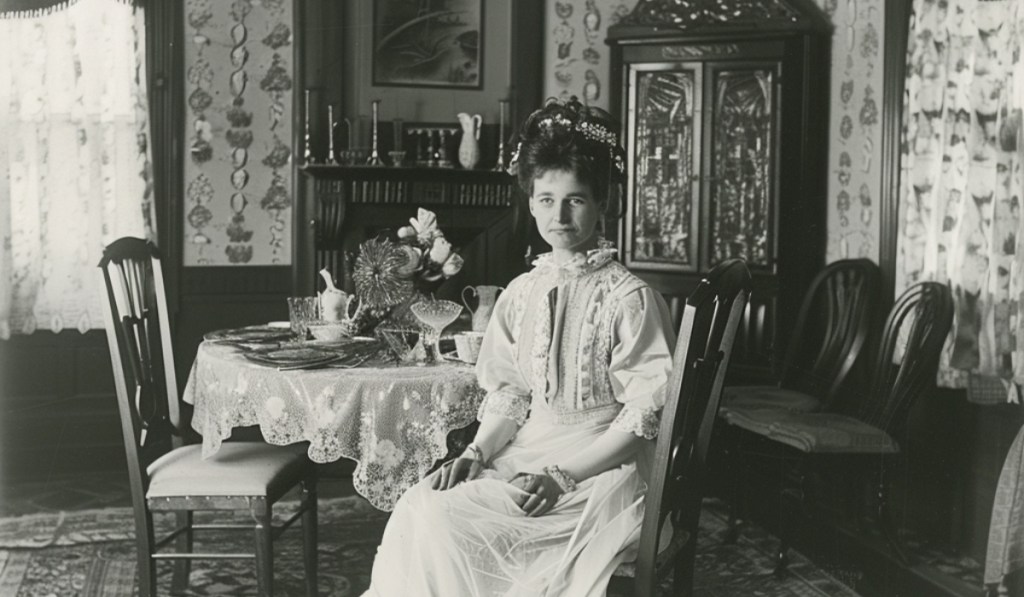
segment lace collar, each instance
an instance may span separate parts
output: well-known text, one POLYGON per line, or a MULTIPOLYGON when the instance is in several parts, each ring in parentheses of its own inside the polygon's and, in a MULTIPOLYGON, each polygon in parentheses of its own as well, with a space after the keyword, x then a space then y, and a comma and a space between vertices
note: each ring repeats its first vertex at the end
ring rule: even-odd
POLYGON ((538 256, 533 265, 535 273, 551 273, 571 277, 578 277, 600 269, 612 261, 616 256, 618 251, 609 242, 598 248, 590 250, 585 253, 578 253, 566 262, 559 264, 555 262, 552 253, 545 253, 538 256))

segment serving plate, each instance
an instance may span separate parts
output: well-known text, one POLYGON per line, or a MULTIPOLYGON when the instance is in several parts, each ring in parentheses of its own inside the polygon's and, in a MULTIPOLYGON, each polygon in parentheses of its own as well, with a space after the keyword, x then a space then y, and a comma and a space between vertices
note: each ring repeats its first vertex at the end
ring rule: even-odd
POLYGON ((213 331, 204 335, 204 340, 214 342, 272 342, 284 340, 292 337, 290 330, 267 326, 250 326, 246 327, 213 331))
POLYGON ((262 350, 251 350, 243 353, 246 358, 254 362, 279 368, 304 368, 324 365, 341 359, 343 356, 336 351, 328 350, 324 348, 304 344, 300 345, 281 346, 262 350))

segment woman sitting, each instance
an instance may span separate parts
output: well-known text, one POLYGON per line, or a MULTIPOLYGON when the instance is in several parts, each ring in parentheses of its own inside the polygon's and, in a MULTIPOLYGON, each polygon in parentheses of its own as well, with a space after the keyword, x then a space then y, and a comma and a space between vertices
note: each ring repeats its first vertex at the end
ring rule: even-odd
POLYGON ((499 299, 483 341, 477 367, 478 380, 487 395, 479 411, 480 426, 467 451, 403 494, 388 524, 374 563, 369 596, 604 596, 608 580, 619 563, 632 559, 643 516, 645 484, 675 340, 667 307, 659 295, 612 258, 617 252, 599 237, 598 228, 623 181, 623 153, 607 113, 583 107, 573 98, 564 104, 553 100, 529 117, 521 129, 521 142, 512 162, 541 236, 553 249, 536 260, 533 270, 514 279, 499 299))

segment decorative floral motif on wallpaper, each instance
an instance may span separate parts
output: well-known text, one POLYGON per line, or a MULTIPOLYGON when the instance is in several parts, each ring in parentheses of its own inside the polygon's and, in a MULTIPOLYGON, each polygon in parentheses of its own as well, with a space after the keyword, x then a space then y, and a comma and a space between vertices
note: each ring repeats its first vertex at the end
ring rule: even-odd
POLYGON ((186 0, 184 7, 188 34, 186 48, 188 159, 185 166, 186 191, 184 265, 283 265, 291 263, 291 219, 292 215, 291 134, 293 14, 291 0, 234 0, 229 3, 210 0, 186 0))
MULTIPOLYGON (((881 183, 879 166, 881 149, 879 105, 883 83, 882 62, 883 53, 884 7, 882 0, 815 0, 836 26, 833 40, 832 91, 828 196, 828 260, 863 256, 877 260, 879 231, 875 211, 881 183)), ((637 0, 557 0, 548 3, 547 23, 545 96, 566 98, 575 95, 598 107, 608 108, 607 88, 609 69, 607 47, 604 41, 608 27, 630 13, 637 0)))
POLYGON ((630 12, 637 0, 556 0, 547 3, 548 11, 546 18, 549 29, 547 33, 545 80, 545 96, 565 99, 574 94, 589 105, 608 109, 607 84, 609 69, 607 46, 605 40, 608 26, 613 25, 630 12))
POLYGON ((884 5, 882 0, 815 0, 835 25, 832 46, 830 140, 828 184, 828 237, 827 258, 829 262, 845 258, 865 257, 877 261, 879 230, 876 215, 876 198, 880 195, 881 126, 879 108, 883 86, 883 41, 879 33, 884 30, 884 5))
POLYGON ((1024 326, 1018 311, 1024 292, 1024 271, 1020 205, 1022 185, 1021 92, 1023 65, 1020 58, 1024 11, 1017 2, 951 0, 941 4, 925 0, 915 0, 908 50, 908 70, 901 180, 901 219, 896 287, 898 292, 920 280, 947 281, 953 291, 956 308, 953 331, 941 361, 940 384, 953 387, 972 386, 972 375, 991 377, 1024 384, 1024 353, 1020 347, 1024 326))

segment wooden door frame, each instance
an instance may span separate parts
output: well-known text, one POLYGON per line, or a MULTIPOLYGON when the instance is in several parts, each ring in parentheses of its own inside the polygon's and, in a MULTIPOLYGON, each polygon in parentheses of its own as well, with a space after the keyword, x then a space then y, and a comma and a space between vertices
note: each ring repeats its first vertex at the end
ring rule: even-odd
POLYGON ((879 210, 879 265, 882 272, 881 286, 882 312, 887 311, 894 301, 900 223, 899 218, 900 192, 901 144, 904 119, 904 100, 906 73, 906 61, 912 0, 890 0, 885 3, 884 37, 885 41, 883 67, 884 71, 881 123, 881 192, 879 210))

